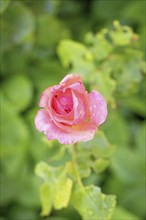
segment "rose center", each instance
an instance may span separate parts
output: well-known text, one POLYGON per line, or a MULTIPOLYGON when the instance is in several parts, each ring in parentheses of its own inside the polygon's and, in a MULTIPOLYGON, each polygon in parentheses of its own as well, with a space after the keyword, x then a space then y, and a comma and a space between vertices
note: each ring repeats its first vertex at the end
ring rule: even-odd
POLYGON ((61 115, 63 115, 67 113, 68 114, 72 111, 73 107, 72 93, 71 92, 68 88, 66 91, 60 93, 55 95, 54 98, 53 103, 53 107, 56 112, 61 115))
POLYGON ((63 95, 62 94, 59 98, 58 96, 58 100, 60 104, 66 113, 70 113, 72 109, 73 106, 72 101, 72 97, 68 96, 65 95, 67 94, 63 95))

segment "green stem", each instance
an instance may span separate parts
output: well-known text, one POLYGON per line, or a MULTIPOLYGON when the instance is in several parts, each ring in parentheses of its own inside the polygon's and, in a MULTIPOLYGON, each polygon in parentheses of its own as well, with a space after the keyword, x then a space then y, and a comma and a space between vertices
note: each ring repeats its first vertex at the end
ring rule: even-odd
POLYGON ((81 179, 78 169, 77 165, 76 156, 76 150, 77 144, 75 144, 73 145, 72 156, 72 161, 74 168, 77 181, 80 187, 83 188, 84 187, 82 182, 81 179))

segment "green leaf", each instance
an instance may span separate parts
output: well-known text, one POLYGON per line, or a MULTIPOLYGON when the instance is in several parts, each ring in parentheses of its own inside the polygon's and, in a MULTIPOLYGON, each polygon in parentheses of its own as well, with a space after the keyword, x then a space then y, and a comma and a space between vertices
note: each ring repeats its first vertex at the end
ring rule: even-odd
POLYGON ((90 165, 88 160, 84 161, 86 160, 82 161, 81 162, 78 158, 78 164, 77 165, 79 172, 80 176, 83 178, 87 177, 91 174, 91 170, 89 166, 90 165))
POLYGON ((102 172, 107 168, 109 164, 109 160, 101 158, 98 159, 94 162, 92 163, 92 167, 95 172, 97 173, 101 173, 102 172))
POLYGON ((117 84, 115 80, 112 79, 110 75, 110 71, 107 69, 102 69, 104 70, 99 71, 101 70, 96 71, 96 78, 94 75, 93 82, 93 83, 91 82, 95 88, 97 90, 103 95, 107 102, 111 102, 112 104, 113 100, 113 95, 116 88, 116 84, 117 84))
POLYGON ((32 96, 32 86, 30 80, 24 75, 19 75, 12 78, 11 78, 4 83, 2 87, 3 92, 5 96, 9 102, 16 111, 20 112, 26 109, 30 103, 32 96))
POLYGON ((67 205, 68 205, 71 194, 72 184, 73 184, 71 180, 72 179, 66 178, 68 179, 63 179, 63 181, 58 182, 58 184, 56 185, 54 193, 55 193, 54 195, 54 199, 53 204, 55 209, 61 209, 67 207, 67 205))
POLYGON ((132 213, 128 211, 127 210, 120 207, 116 207, 116 208, 112 217, 111 220, 119 220, 117 219, 121 220, 125 220, 123 219, 128 220, 140 220, 140 218, 132 213))
POLYGON ((88 151, 89 153, 89 150, 91 154, 96 158, 102 157, 106 158, 110 157, 113 152, 115 148, 115 146, 110 144, 104 133, 101 131, 97 131, 96 135, 95 135, 93 140, 91 141, 86 142, 88 143, 80 143, 81 149, 84 151, 88 151))
MULTIPOLYGON (((89 177, 91 173, 91 169, 93 169, 96 173, 100 173, 104 171, 108 166, 109 165, 109 161, 106 158, 110 157, 113 152, 115 148, 115 146, 110 144, 108 140, 102 131, 98 131, 95 136, 93 140, 86 143, 79 143, 76 149, 77 150, 76 155, 77 167, 81 178, 89 177)), ((72 163, 70 166, 70 171, 72 176, 76 175, 74 173, 72 163)))
MULTIPOLYGON (((76 156, 77 168, 81 178, 85 178, 91 175, 91 167, 95 172, 99 173, 102 172, 106 169, 109 164, 109 162, 106 158, 110 157, 113 152, 115 148, 115 146, 111 145, 106 137, 102 131, 98 131, 94 137, 95 138, 91 141, 79 143, 76 148, 76 156)), ((71 162, 69 166, 70 166, 70 173, 73 177, 73 179, 75 174, 74 170, 74 166, 72 162, 71 162)))
POLYGON ((112 49, 113 49, 111 44, 108 41, 105 36, 106 32, 108 32, 108 30, 104 29, 95 35, 94 34, 90 32, 85 35, 85 40, 88 45, 89 43, 89 50, 92 54, 95 59, 95 60, 100 61, 104 59, 111 53, 112 49))
POLYGON ((111 218, 111 216, 113 213, 116 202, 115 200, 115 196, 111 195, 105 195, 102 193, 101 192, 100 188, 92 185, 91 185, 84 188, 78 188, 73 191, 72 198, 71 200, 74 207, 79 213, 82 216, 83 220, 96 220, 107 220, 111 218))
POLYGON ((110 142, 118 146, 119 147, 125 147, 127 146, 130 139, 129 134, 129 129, 127 121, 125 116, 121 114, 123 114, 123 112, 121 111, 121 107, 114 110, 109 108, 108 117, 105 124, 104 124, 102 128, 110 142))
POLYGON ((58 210, 68 206, 69 201, 70 199, 72 188, 73 183, 72 180, 67 177, 67 167, 52 167, 48 165, 44 162, 40 162, 36 167, 35 171, 37 175, 44 179, 45 181, 45 183, 41 189, 42 207, 42 216, 49 215, 50 212, 52 207, 53 207, 58 210), (46 190, 46 194, 45 192, 46 190))
POLYGON ((49 153, 50 157, 49 159, 50 163, 52 161, 57 161, 63 157, 66 152, 64 151, 66 150, 64 146, 63 148, 57 140, 50 140, 48 143, 48 139, 44 136, 42 138, 42 143, 46 144, 48 146, 47 149, 48 151, 49 149, 49 153))
POLYGON ((49 215, 51 211, 52 207, 52 198, 53 194, 50 186, 48 183, 44 183, 41 187, 40 190, 41 202, 42 208, 41 215, 44 216, 49 215))
POLYGON ((35 173, 40 177, 46 181, 50 180, 51 182, 53 178, 53 171, 56 171, 54 167, 48 166, 47 163, 43 162, 39 162, 36 166, 35 169, 35 173))
MULTIPOLYGON (((142 78, 142 76, 140 66, 141 62, 140 58, 130 57, 132 58, 128 59, 130 56, 132 51, 130 51, 125 54, 125 58, 127 55, 127 60, 124 60, 123 65, 123 67, 121 62, 121 66, 122 68, 120 76, 117 75, 118 78, 117 83, 117 93, 119 93, 119 95, 126 97, 128 92, 128 94, 132 94, 136 92, 138 88, 138 84, 141 82, 142 78)), ((136 55, 139 56, 139 54, 136 55)))
POLYGON ((59 45, 58 48, 58 54, 63 65, 63 66, 69 68, 71 65, 71 71, 74 72, 79 72, 79 73, 84 75, 84 76, 96 70, 92 61, 93 58, 91 52, 89 52, 85 45, 82 44, 71 40, 62 40, 59 45))
POLYGON ((129 44, 133 41, 137 40, 138 38, 139 37, 135 34, 133 32, 131 28, 127 26, 121 26, 119 22, 120 21, 114 21, 114 24, 113 22, 115 29, 116 30, 111 30, 110 32, 110 36, 113 41, 114 44, 120 46, 124 46, 129 44))
POLYGON ((1 42, 1 47, 2 51, 11 48, 13 45, 20 44, 27 42, 31 42, 32 40, 34 29, 34 17, 30 10, 24 6, 21 2, 16 1, 11 4, 11 7, 8 7, 8 8, 4 14, 3 14, 1 22, 1 29, 3 33, 2 35, 1 42))
POLYGON ((106 63, 109 68, 110 68, 113 66, 111 74, 113 78, 117 81, 117 85, 116 94, 115 92, 116 97, 120 97, 118 96, 124 97, 128 96, 136 92, 138 88, 138 85, 141 81, 143 77, 142 75, 143 63, 143 56, 142 52, 133 48, 126 48, 122 47, 116 50, 115 51, 115 52, 106 63))
POLYGON ((0 3, 0 14, 2 14, 7 8, 10 2, 10 0, 1 0, 0 3))

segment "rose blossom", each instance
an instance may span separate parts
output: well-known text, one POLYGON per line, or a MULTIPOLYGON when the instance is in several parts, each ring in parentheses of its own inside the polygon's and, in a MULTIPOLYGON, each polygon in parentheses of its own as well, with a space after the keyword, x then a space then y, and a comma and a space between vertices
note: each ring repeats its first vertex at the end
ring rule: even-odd
POLYGON ((41 108, 38 112, 35 118, 35 123, 36 127, 39 131, 43 131, 49 140, 53 139, 57 139, 60 143, 64 144, 68 144, 75 143, 79 141, 87 141, 92 139, 95 133, 98 126, 104 122, 107 116, 107 107, 106 102, 102 95, 98 91, 93 91, 88 94, 82 82, 80 75, 74 74, 69 74, 61 81, 59 85, 54 85, 56 86, 49 87, 43 92, 41 96, 39 105, 41 108))

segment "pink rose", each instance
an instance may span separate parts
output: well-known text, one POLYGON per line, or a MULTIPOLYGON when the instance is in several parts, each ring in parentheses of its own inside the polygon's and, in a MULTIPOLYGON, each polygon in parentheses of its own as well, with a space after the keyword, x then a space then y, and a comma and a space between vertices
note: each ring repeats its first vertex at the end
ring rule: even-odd
POLYGON ((35 118, 35 123, 36 127, 39 131, 43 131, 49 140, 53 139, 57 139, 60 143, 64 144, 68 144, 75 143, 79 141, 87 141, 92 139, 95 133, 98 126, 104 122, 107 116, 107 107, 106 102, 102 95, 98 91, 93 91, 88 94, 82 82, 80 75, 73 74, 69 74, 61 81, 59 85, 54 85, 56 86, 49 87, 43 92, 41 96, 39 105, 42 109, 39 110, 35 118))

